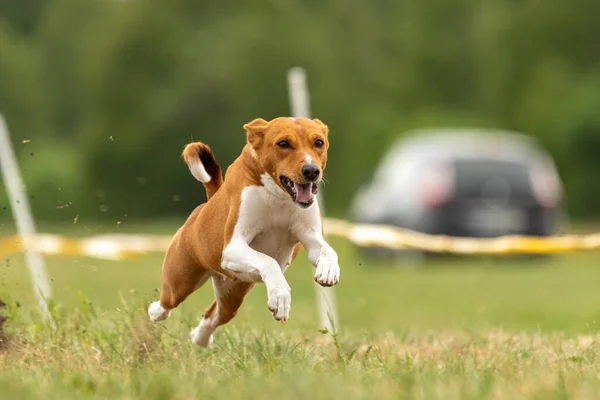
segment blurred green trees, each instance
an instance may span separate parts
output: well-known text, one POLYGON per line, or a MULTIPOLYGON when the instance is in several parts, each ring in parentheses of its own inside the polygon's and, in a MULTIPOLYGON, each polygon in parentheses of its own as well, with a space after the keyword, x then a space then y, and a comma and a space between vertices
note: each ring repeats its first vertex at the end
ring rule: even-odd
MULTIPOLYGON (((71 218, 76 214, 90 218, 139 218, 186 214, 205 197, 201 185, 193 180, 179 156, 183 145, 193 138, 209 143, 224 167, 238 155, 244 141, 243 124, 256 117, 269 118, 289 114, 285 75, 288 68, 300 64, 308 70, 313 114, 330 125, 332 145, 327 173, 330 183, 325 189, 328 212, 343 215, 357 186, 367 177, 386 148, 406 129, 431 126, 483 126, 519 130, 538 137, 556 158, 567 189, 572 216, 597 217, 600 212, 600 185, 593 184, 600 173, 600 38, 600 3, 587 0, 558 1, 458 0, 349 2, 340 0, 224 1, 26 0, 0 1, 0 108, 11 129, 37 217, 47 219, 71 218)), ((4 194, 0 193, 0 204, 7 202, 4 194)), ((9 214, 0 207, 0 218, 9 214)))

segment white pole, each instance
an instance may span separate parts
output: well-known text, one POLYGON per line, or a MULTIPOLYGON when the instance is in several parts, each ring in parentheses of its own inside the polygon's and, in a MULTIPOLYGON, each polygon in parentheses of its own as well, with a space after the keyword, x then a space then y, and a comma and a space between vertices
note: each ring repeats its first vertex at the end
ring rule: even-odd
MULTIPOLYGON (((294 67, 289 70, 287 75, 288 85, 288 90, 291 112, 293 117, 300 117, 311 118, 310 107, 310 101, 305 70, 300 67, 294 67)), ((326 328, 331 332, 335 332, 339 328, 338 319, 333 288, 326 288, 316 284, 317 290, 317 303, 320 325, 326 328)), ((317 196, 318 202, 322 213, 325 214, 323 199, 320 191, 317 196)))
POLYGON ((8 130, 3 116, 0 114, 0 167, 18 232, 24 242, 26 262, 31 276, 34 292, 38 299, 40 309, 44 318, 50 318, 47 301, 51 296, 51 288, 47 277, 45 264, 44 260, 40 254, 32 250, 31 238, 36 234, 36 228, 32 215, 28 199, 13 150, 8 130))

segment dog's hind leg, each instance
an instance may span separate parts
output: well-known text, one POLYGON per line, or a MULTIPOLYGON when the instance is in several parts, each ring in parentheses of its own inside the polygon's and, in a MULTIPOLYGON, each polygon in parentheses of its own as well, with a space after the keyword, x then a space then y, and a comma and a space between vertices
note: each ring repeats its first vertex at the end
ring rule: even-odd
POLYGON ((211 272, 205 269, 194 265, 194 263, 186 257, 180 256, 180 251, 172 251, 168 249, 163 266, 160 301, 153 302, 148 309, 149 318, 153 321, 160 321, 168 318, 172 310, 182 302, 192 293, 203 285, 211 275, 211 272))
POLYGON ((207 347, 212 341, 212 335, 218 327, 225 324, 235 317, 246 296, 255 284, 253 283, 234 280, 220 276, 214 275, 213 280, 215 299, 211 305, 207 308, 199 325, 191 331, 191 341, 196 344, 202 347, 207 347))

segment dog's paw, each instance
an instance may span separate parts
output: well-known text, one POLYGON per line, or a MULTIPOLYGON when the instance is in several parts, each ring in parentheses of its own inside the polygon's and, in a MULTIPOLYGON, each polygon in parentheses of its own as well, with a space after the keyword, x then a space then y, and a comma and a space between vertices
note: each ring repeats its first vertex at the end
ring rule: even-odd
POLYGON ((337 262, 333 262, 327 259, 321 259, 317 264, 317 266, 314 278, 315 282, 322 286, 327 287, 334 286, 339 282, 340 272, 339 264, 337 262))
POLYGON ((202 325, 201 325, 191 330, 190 334, 190 338, 192 343, 204 348, 208 347, 212 344, 213 340, 213 335, 211 331, 206 329, 203 329, 202 325))
POLYGON ((164 320, 170 316, 171 310, 166 310, 161 306, 159 301, 158 301, 151 303, 148 309, 148 314, 150 318, 153 322, 161 321, 164 320))
POLYGON ((284 282, 267 289, 268 301, 268 309, 272 312, 275 319, 284 323, 288 321, 289 319, 291 304, 291 290, 289 286, 286 282, 284 282))

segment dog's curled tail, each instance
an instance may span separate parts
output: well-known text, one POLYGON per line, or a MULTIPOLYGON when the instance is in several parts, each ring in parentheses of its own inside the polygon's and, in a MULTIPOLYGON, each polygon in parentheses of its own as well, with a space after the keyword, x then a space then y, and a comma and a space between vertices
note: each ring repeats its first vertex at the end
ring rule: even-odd
POLYGON ((191 173, 198 181, 202 182, 206 190, 207 198, 211 198, 223 184, 222 171, 220 166, 216 160, 209 146, 200 142, 195 142, 187 145, 184 149, 182 155, 191 173))

